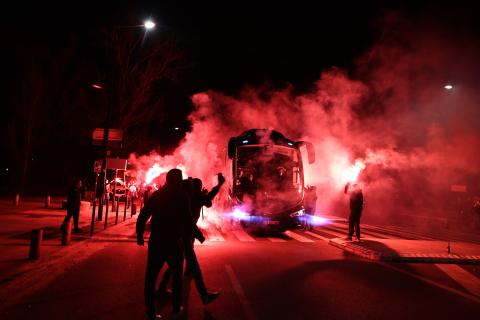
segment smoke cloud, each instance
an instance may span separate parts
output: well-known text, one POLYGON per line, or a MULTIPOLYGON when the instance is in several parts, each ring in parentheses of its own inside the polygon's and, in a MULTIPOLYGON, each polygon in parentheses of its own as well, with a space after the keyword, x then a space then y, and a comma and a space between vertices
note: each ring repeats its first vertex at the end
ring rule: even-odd
MULTIPOLYGON (((335 68, 324 71, 308 93, 296 94, 293 86, 277 90, 247 87, 233 97, 213 90, 191 96, 195 109, 189 117, 193 129, 172 155, 162 157, 156 154, 141 156, 131 155, 130 161, 137 168, 137 180, 142 184, 147 171, 156 163, 165 170, 175 167, 183 168, 187 176, 200 177, 208 189, 216 183, 216 172, 222 172, 230 177, 231 172, 226 149, 229 138, 252 128, 276 129, 290 139, 310 141, 316 146, 316 161, 312 166, 304 162, 306 184, 317 186, 317 215, 331 215, 347 216, 346 197, 343 192, 351 171, 357 168, 366 199, 364 218, 368 221, 394 222, 409 216, 420 217, 412 220, 419 226, 423 224, 421 217, 439 218, 454 217, 458 212, 456 196, 466 197, 480 191, 480 136, 478 96, 473 75, 479 72, 474 65, 480 51, 465 37, 454 37, 433 27, 408 24, 394 15, 382 21, 383 31, 377 43, 357 60, 354 73, 335 68), (452 194, 451 185, 466 185, 468 193, 452 194), (443 87, 448 84, 454 85, 450 91, 443 87)), ((218 198, 215 212, 222 212, 220 202, 228 198, 228 181, 218 198)))

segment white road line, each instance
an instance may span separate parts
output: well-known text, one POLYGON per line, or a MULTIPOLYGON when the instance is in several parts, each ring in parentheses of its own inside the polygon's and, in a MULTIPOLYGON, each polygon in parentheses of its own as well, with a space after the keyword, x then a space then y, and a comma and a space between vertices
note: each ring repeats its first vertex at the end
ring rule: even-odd
POLYGON ((471 300, 477 303, 480 303, 480 299, 472 295, 465 293, 461 291, 447 286, 426 278, 422 276, 416 274, 402 269, 391 264, 385 263, 379 263, 385 267, 392 269, 399 272, 410 276, 419 280, 445 290, 456 294, 463 297, 471 300))
POLYGON ((334 236, 335 237, 340 237, 338 238, 346 237, 347 233, 343 234, 338 233, 329 229, 323 228, 318 228, 318 230, 324 233, 330 234, 334 236))
POLYGON ((248 300, 247 299, 243 289, 231 265, 225 265, 226 270, 232 284, 234 290, 242 306, 245 315, 245 319, 249 320, 253 320, 256 319, 254 312, 248 300))
POLYGON ((321 236, 321 235, 315 233, 310 231, 306 231, 305 233, 309 235, 318 239, 320 239, 324 241, 329 242, 330 240, 329 238, 321 236))
POLYGON ((457 265, 451 264, 436 264, 436 267, 446 274, 471 293, 475 295, 480 297, 480 280, 475 276, 466 270, 457 265))
POLYGON ((285 231, 284 233, 289 237, 290 237, 300 242, 306 242, 313 243, 314 241, 299 234, 291 231, 285 231))
POLYGON ((286 242, 287 240, 280 238, 269 238, 271 237, 267 238, 269 241, 274 242, 286 242))
POLYGON ((256 241, 255 239, 246 232, 243 230, 234 230, 232 231, 235 236, 239 241, 246 242, 252 242, 256 241))

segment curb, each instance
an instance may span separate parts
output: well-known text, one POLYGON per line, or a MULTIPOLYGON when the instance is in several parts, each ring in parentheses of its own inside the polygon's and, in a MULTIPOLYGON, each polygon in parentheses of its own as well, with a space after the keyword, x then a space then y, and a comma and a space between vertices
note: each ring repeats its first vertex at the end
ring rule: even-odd
POLYGON ((370 260, 377 261, 391 262, 408 263, 431 263, 454 264, 480 264, 480 256, 452 254, 427 254, 423 253, 403 254, 387 254, 374 250, 366 248, 354 243, 339 242, 337 239, 331 239, 328 243, 335 247, 370 260))

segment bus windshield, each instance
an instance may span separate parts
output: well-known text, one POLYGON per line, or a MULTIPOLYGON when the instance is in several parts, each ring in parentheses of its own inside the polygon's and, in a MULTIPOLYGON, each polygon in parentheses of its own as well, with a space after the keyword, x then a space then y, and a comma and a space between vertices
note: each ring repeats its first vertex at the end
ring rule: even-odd
POLYGON ((279 206, 292 206, 303 200, 303 176, 301 172, 301 160, 299 152, 296 148, 276 145, 248 145, 246 146, 238 146, 237 151, 234 190, 239 200, 244 201, 252 201, 258 205, 262 202, 262 206, 274 207, 279 206))

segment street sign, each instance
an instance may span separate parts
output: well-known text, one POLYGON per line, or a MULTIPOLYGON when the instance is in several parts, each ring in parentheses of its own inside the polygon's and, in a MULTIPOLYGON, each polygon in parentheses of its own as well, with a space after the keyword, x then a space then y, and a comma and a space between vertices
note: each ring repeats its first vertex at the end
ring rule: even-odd
POLYGON ((126 170, 127 164, 127 159, 121 159, 107 158, 106 167, 108 169, 126 170))
POLYGON ((454 192, 464 193, 467 192, 467 188, 466 185, 451 185, 451 191, 454 192))
MULTIPOLYGON (((122 146, 123 136, 123 130, 119 129, 114 129, 110 128, 109 130, 108 128, 108 140, 107 145, 109 146, 116 147, 120 147, 122 146)), ((92 135, 93 144, 96 145, 103 145, 104 133, 104 128, 95 128, 92 135)))

